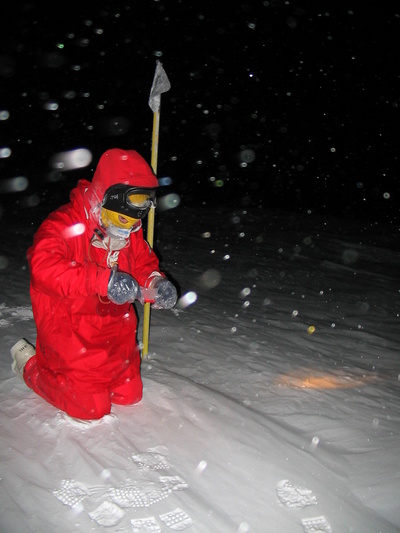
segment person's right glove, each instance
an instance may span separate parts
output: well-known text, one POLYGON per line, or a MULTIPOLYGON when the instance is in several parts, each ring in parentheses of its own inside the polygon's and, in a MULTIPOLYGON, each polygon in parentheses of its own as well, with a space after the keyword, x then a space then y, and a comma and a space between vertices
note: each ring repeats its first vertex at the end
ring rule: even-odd
POLYGON ((110 301, 117 305, 121 305, 129 302, 133 303, 134 300, 141 298, 141 291, 137 281, 133 277, 126 273, 120 272, 113 270, 111 273, 108 285, 108 290, 107 295, 110 301))
POLYGON ((177 301, 177 292, 175 286, 167 279, 161 276, 157 276, 152 279, 150 283, 149 287, 156 290, 156 293, 154 297, 154 302, 152 306, 155 309, 170 309, 174 307, 177 301))

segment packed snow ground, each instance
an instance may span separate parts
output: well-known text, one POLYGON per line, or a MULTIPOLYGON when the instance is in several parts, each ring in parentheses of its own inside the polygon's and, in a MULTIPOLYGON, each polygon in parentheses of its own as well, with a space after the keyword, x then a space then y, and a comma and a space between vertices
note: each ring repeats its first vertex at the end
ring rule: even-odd
POLYGON ((179 285, 183 298, 175 311, 152 311, 150 357, 143 362, 144 398, 138 406, 114 406, 112 414, 98 423, 77 423, 36 396, 10 370, 10 347, 23 336, 35 343, 35 328, 29 300, 29 273, 24 255, 37 224, 20 222, 4 231, 0 253, 1 418, 0 529, 3 533, 135 532, 140 533, 186 530, 195 533, 291 533, 400 532, 400 294, 398 232, 388 227, 273 212, 179 208, 157 214, 157 248, 167 271, 179 285), (197 293, 197 300, 190 305, 186 293, 197 293))

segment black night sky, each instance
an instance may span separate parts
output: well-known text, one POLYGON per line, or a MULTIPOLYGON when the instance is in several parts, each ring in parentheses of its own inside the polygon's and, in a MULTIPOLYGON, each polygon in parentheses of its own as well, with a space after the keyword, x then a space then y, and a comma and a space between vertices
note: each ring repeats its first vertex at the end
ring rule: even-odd
POLYGON ((158 175, 171 177, 170 190, 180 195, 182 205, 215 207, 217 214, 219 205, 257 209, 276 209, 398 225, 399 219, 399 61, 400 9, 373 2, 252 0, 233 2, 176 0, 110 1, 54 3, 50 7, 39 1, 15 2, 2 19, 0 61, 1 94, 0 147, 0 181, 24 175, 30 184, 24 191, 1 196, 2 216, 25 207, 27 215, 41 209, 49 211, 65 201, 79 178, 90 178, 101 153, 111 147, 135 148, 150 162, 152 121, 148 100, 157 58, 161 61, 173 87, 162 96, 158 175), (54 153, 80 147, 88 148, 94 156, 90 167, 68 172, 52 171, 49 164, 54 153))

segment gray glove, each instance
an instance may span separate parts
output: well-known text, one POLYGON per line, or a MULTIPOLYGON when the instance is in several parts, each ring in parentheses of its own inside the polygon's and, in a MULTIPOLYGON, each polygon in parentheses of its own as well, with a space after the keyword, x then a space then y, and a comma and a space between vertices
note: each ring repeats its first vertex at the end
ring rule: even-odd
POLYGON ((108 285, 108 291, 107 295, 110 301, 116 304, 121 305, 128 302, 133 302, 136 298, 140 298, 140 287, 134 278, 128 274, 114 270, 111 273, 108 285))
POLYGON ((154 303, 152 307, 155 309, 170 309, 174 307, 177 301, 177 292, 175 287, 170 281, 165 278, 161 277, 156 277, 151 283, 150 285, 152 289, 156 289, 157 291, 154 298, 154 303))

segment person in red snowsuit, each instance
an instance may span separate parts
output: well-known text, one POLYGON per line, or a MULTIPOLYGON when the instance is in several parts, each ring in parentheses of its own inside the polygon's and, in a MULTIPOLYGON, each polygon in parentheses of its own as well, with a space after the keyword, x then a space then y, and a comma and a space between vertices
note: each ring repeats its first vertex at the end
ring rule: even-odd
POLYGON ((30 289, 33 313, 37 328, 36 354, 27 361, 23 369, 23 377, 27 385, 43 398, 72 417, 83 419, 99 419, 110 412, 112 404, 134 404, 142 399, 142 383, 140 373, 140 353, 136 338, 137 322, 133 301, 138 298, 143 304, 146 289, 151 288, 154 295, 153 308, 170 308, 175 305, 177 296, 175 287, 159 269, 158 258, 143 237, 141 220, 152 206, 158 182, 150 167, 138 153, 132 150, 111 149, 103 154, 95 171, 92 182, 81 179, 71 193, 69 203, 53 212, 40 226, 27 253, 31 276, 30 289))

